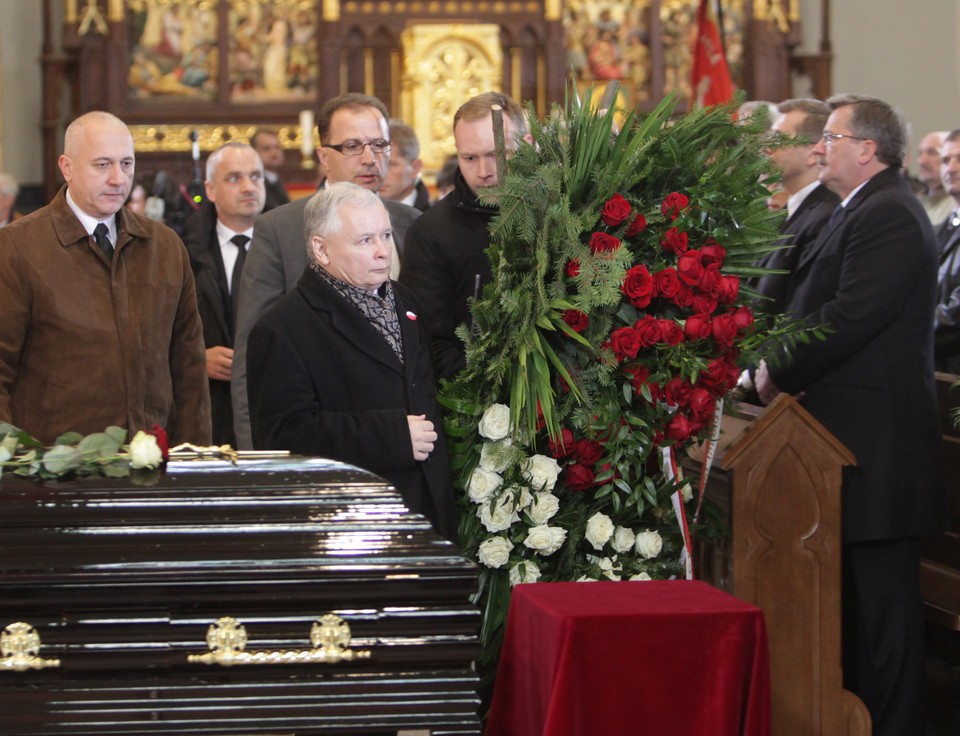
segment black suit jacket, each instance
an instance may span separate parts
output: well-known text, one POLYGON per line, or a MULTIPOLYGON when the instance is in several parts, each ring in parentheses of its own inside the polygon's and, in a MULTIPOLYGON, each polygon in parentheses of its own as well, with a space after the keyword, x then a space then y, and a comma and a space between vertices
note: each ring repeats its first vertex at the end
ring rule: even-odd
POLYGON ((855 454, 858 465, 845 476, 842 501, 844 542, 919 536, 941 530, 945 516, 939 422, 933 370, 933 313, 937 266, 937 248, 930 222, 908 185, 894 170, 888 169, 872 177, 797 261, 795 290, 787 310, 803 316, 808 325, 827 325, 831 331, 824 340, 815 339, 794 346, 789 364, 771 367, 771 377, 778 388, 789 393, 806 392, 802 404, 855 454))
MULTIPOLYGON (((208 349, 217 346, 234 347, 234 319, 226 276, 216 232, 216 211, 211 218, 208 213, 198 213, 198 219, 184 237, 196 283, 198 308, 203 326, 204 347, 208 349)), ((212 435, 214 445, 227 444, 236 447, 234 431, 230 381, 208 379, 211 401, 212 435)))
MULTIPOLYGON (((935 318, 935 364, 938 370, 954 373, 960 373, 960 228, 955 228, 943 244, 940 251, 935 318)), ((940 231, 947 232, 950 218, 940 226, 940 231)))
POLYGON ((273 182, 269 179, 264 177, 265 193, 265 204, 263 212, 271 210, 290 201, 289 196, 283 184, 280 180, 273 182))
POLYGON ((429 338, 408 290, 394 283, 403 347, 403 363, 367 319, 308 265, 295 290, 285 296, 260 319, 248 335, 247 376, 252 433, 255 449, 283 449, 307 456, 322 456, 353 464, 386 477, 400 491, 410 509, 428 517, 442 536, 456 540, 457 519, 443 428, 429 346, 429 338), (407 416, 425 414, 434 424, 440 436, 428 461, 414 461, 407 416))
POLYGON ((771 273, 759 278, 755 289, 770 300, 762 303, 762 310, 776 315, 784 312, 792 294, 796 264, 804 251, 814 242, 840 201, 837 195, 822 185, 818 185, 807 196, 792 215, 781 224, 780 231, 785 235, 779 245, 788 246, 765 255, 757 265, 767 268, 789 271, 783 274, 771 273))

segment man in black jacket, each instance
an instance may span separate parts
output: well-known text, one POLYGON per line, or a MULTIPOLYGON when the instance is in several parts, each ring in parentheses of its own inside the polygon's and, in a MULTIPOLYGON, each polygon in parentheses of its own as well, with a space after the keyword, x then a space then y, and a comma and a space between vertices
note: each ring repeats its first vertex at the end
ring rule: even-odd
POLYGON ((521 139, 530 139, 522 110, 516 102, 502 93, 488 92, 468 100, 455 114, 453 128, 459 166, 453 191, 433 206, 409 228, 399 280, 414 292, 420 304, 431 335, 434 362, 438 378, 452 379, 465 365, 464 345, 455 333, 457 326, 470 322, 469 299, 477 297, 491 277, 490 266, 485 252, 490 243, 489 224, 497 209, 480 203, 477 194, 481 189, 498 185, 491 106, 499 105, 503 111, 504 135, 508 154, 515 150, 521 139))
POLYGON ((848 95, 827 100, 833 110, 814 152, 820 160, 820 181, 841 197, 841 206, 796 264, 796 285, 787 311, 802 316, 809 326, 828 326, 827 337, 793 345, 787 361, 757 371, 757 387, 762 400, 769 401, 780 391, 803 395, 802 405, 855 455, 857 466, 845 472, 842 493, 842 592, 844 686, 862 699, 871 713, 874 736, 905 736, 924 732, 924 609, 919 586, 920 536, 941 532, 946 516, 939 422, 933 367, 933 316, 937 270, 937 246, 931 223, 901 173, 907 127, 897 109, 876 98, 848 95))
POLYGON ((198 213, 197 220, 184 237, 197 285, 198 306, 203 326, 211 400, 213 443, 236 445, 234 432, 231 393, 237 301, 240 279, 253 231, 255 219, 263 209, 265 199, 264 172, 260 157, 252 147, 244 143, 230 142, 213 152, 207 160, 205 186, 207 197, 213 206, 198 213))

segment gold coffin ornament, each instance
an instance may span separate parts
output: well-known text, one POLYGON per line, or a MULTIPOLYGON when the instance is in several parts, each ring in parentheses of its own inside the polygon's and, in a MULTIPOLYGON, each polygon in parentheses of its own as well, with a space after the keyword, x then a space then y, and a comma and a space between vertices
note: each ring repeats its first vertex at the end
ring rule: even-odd
POLYGON ((60 667, 60 659, 45 659, 38 656, 41 643, 39 635, 35 628, 29 624, 22 622, 17 622, 7 626, 0 634, 0 671, 25 671, 60 667))
POLYGON ((223 617, 211 624, 208 630, 206 640, 210 651, 203 654, 188 655, 188 662, 223 666, 246 665, 278 665, 287 664, 334 663, 371 658, 370 650, 359 651, 350 649, 351 634, 349 626, 345 620, 334 614, 327 614, 312 624, 310 636, 313 649, 296 651, 245 651, 247 643, 247 633, 243 624, 231 617, 223 617))

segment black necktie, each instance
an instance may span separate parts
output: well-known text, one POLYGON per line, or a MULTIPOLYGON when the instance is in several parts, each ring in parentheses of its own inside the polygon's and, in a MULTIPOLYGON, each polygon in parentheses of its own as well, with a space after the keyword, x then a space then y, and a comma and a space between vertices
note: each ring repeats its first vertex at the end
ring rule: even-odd
POLYGON ((230 280, 231 286, 231 297, 232 309, 235 323, 238 307, 238 299, 242 272, 247 252, 246 245, 250 239, 247 235, 237 234, 232 237, 230 242, 237 246, 238 252, 230 280))
POLYGON ((836 223, 842 218, 844 211, 845 207, 841 204, 834 209, 829 219, 828 225, 832 226, 836 223))
POLYGON ((109 238, 108 232, 108 227, 103 223, 98 223, 94 230, 93 235, 94 239, 105 255, 108 261, 112 260, 114 248, 109 238))

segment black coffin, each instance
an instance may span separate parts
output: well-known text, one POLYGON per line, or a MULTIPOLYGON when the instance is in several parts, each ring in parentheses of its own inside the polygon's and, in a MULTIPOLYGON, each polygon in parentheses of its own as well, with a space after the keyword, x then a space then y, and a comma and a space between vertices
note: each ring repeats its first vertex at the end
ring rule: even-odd
POLYGON ((105 478, 42 484, 4 474, 0 483, 0 627, 5 656, 0 663, 0 735, 5 736, 56 734, 368 734, 420 730, 434 734, 479 734, 477 678, 470 665, 478 650, 479 613, 469 600, 477 585, 476 568, 422 518, 407 511, 400 498, 382 479, 349 466, 320 459, 241 460, 237 467, 221 461, 173 462, 152 486, 105 478), (213 648, 233 652, 218 659, 207 640, 210 631, 233 636, 211 641, 213 648), (328 613, 343 619, 326 619, 323 631, 314 623, 328 613), (240 637, 243 625, 246 648, 233 647, 240 637))

